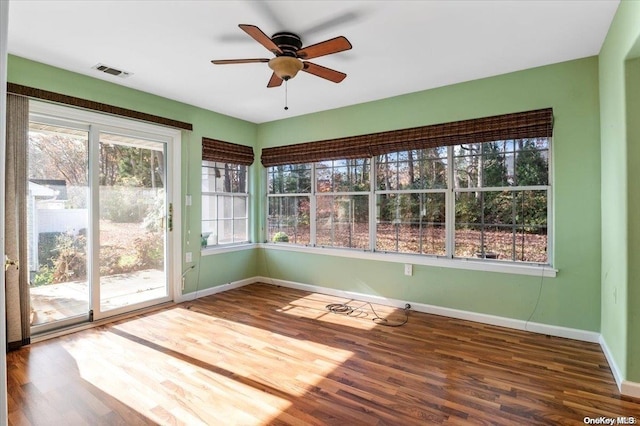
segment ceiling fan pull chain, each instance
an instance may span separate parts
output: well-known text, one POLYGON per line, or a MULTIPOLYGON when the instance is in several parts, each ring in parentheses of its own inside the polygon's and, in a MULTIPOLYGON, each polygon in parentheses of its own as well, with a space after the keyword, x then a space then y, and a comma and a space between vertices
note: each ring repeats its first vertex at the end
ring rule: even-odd
POLYGON ((288 80, 285 80, 285 103, 284 110, 288 110, 288 105, 287 107, 288 101, 288 80))

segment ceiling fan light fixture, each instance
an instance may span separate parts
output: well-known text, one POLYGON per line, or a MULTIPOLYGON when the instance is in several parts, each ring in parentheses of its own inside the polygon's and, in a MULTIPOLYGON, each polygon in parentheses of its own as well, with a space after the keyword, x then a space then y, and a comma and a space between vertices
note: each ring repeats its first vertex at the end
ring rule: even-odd
POLYGON ((295 77, 298 72, 303 68, 303 62, 298 59, 294 57, 288 56, 279 56, 269 60, 268 65, 274 72, 281 79, 286 81, 290 79, 295 77))

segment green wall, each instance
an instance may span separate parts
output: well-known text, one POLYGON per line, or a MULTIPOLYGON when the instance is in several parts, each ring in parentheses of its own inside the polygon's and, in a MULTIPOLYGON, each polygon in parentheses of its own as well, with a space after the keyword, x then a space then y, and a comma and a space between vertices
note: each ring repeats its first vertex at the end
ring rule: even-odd
POLYGON ((639 322, 640 290, 640 225, 636 219, 637 209, 640 205, 640 184, 632 172, 640 167, 638 128, 638 74, 627 74, 639 68, 636 62, 626 62, 630 57, 637 56, 640 37, 640 2, 621 1, 599 56, 599 71, 601 128, 602 198, 602 274, 601 285, 602 310, 601 333, 613 356, 623 378, 636 382, 640 382, 640 326, 639 322))
MULTIPOLYGON (((530 321, 601 332, 623 379, 640 383, 640 264, 640 221, 635 219, 640 207, 640 180, 631 173, 640 168, 640 58, 640 1, 622 0, 599 56, 542 67, 275 122, 258 125, 104 81, 13 56, 8 59, 8 81, 193 123, 194 132, 183 132, 182 159, 182 193, 193 195, 193 207, 182 206, 184 228, 183 251, 193 251, 196 268, 187 274, 185 294, 258 275, 525 320, 533 313, 530 321), (327 255, 259 249, 200 256, 200 164, 201 136, 253 146, 258 160, 261 148, 446 122, 553 106, 555 119, 553 149, 553 266, 560 271, 555 279, 414 265, 414 276, 404 277, 401 264, 353 259, 327 255)), ((251 234, 255 242, 264 239, 265 186, 263 169, 257 161, 251 168, 250 184, 252 213, 251 234)))
MULTIPOLYGON (((414 265, 414 276, 403 276, 402 264, 367 260, 357 260, 316 254, 296 253, 265 249, 260 258, 267 260, 260 271, 271 277, 494 315, 527 320, 533 311, 540 291, 540 301, 530 321, 592 331, 600 330, 600 157, 598 77, 598 60, 594 57, 494 77, 260 125, 258 129, 258 144, 260 148, 417 126, 550 107, 554 110, 553 170, 554 178, 554 267, 560 270, 555 279, 414 265)), ((259 226, 264 229, 263 217, 259 226)))
MULTIPOLYGON (((8 81, 15 83, 122 107, 194 124, 192 132, 182 131, 182 168, 181 172, 182 194, 192 194, 193 203, 191 207, 182 206, 183 220, 183 252, 192 251, 195 263, 200 267, 187 272, 185 283, 185 293, 250 277, 256 276, 255 262, 250 261, 253 253, 232 253, 216 256, 206 256, 200 263, 201 177, 201 140, 204 136, 255 147, 256 129, 255 124, 175 101, 132 89, 102 80, 82 75, 10 55, 8 62, 8 81)), ((258 203, 253 199, 254 215, 258 215, 258 203)), ((256 162, 249 173, 255 173, 259 167, 256 162)), ((189 265, 182 265, 183 271, 189 265)))
MULTIPOLYGON (((640 221, 637 214, 640 210, 640 184, 637 174, 630 173, 628 177, 628 211, 629 225, 628 240, 629 266, 627 300, 627 314, 628 370, 627 379, 636 382, 640 382, 640 330, 640 221)), ((626 79, 627 137, 628 145, 627 170, 637 170, 640 165, 640 57, 626 61, 626 79)))
MULTIPOLYGON (((184 191, 193 194, 194 207, 183 207, 186 231, 190 230, 182 251, 192 251, 199 267, 187 274, 186 293, 258 275, 424 303, 524 320, 532 314, 531 321, 597 332, 600 327, 600 162, 597 57, 543 67, 300 117, 257 125, 138 91, 15 57, 9 57, 9 81, 103 102, 193 123, 195 131, 184 133, 182 176, 184 191), (206 136, 254 146, 259 159, 259 148, 466 119, 548 107, 554 108, 555 123, 553 149, 554 199, 554 266, 560 270, 556 279, 415 265, 413 277, 403 276, 402 264, 350 259, 333 256, 262 249, 240 251, 199 257, 200 209, 200 138, 206 136), (540 301, 534 312, 539 293, 540 301)), ((257 239, 263 239, 265 200, 262 168, 257 161, 251 171, 252 206, 255 219, 251 234, 257 239)))

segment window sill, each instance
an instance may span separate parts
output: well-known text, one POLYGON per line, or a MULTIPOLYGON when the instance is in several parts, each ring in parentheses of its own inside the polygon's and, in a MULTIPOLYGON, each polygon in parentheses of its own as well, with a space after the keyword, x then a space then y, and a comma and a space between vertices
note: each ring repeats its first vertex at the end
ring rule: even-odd
POLYGON ((450 259, 418 255, 390 253, 375 253, 357 250, 328 248, 310 247, 285 244, 261 243, 254 246, 266 249, 318 254, 350 258, 388 262, 430 266, 458 269, 526 275, 555 278, 559 271, 548 265, 528 264, 520 264, 508 262, 467 259, 450 259))
POLYGON ((213 255, 232 252, 242 251, 258 247, 258 245, 254 243, 239 243, 235 244, 231 244, 201 248, 201 256, 213 255))

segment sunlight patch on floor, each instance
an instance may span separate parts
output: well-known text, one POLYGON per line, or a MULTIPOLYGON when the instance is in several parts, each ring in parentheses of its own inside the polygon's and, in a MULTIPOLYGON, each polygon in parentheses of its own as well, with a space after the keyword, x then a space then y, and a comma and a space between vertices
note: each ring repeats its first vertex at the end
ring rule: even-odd
POLYGON ((91 331, 91 338, 74 339, 72 335, 65 337, 64 347, 75 360, 81 377, 87 382, 159 424, 261 424, 284 414, 297 398, 304 397, 309 391, 309 383, 290 376, 288 364, 308 363, 310 372, 319 383, 338 366, 350 358, 354 353, 320 343, 281 334, 267 326, 261 328, 185 309, 176 308, 91 331), (311 345, 329 361, 318 364, 314 359, 295 359, 295 347, 311 345), (211 334, 206 328, 175 330, 178 315, 183 328, 185 323, 212 323, 211 334), (248 408, 245 402, 233 402, 251 400, 253 407, 248 408), (172 340, 166 336, 182 336, 172 340))
POLYGON ((379 325, 374 321, 376 314, 383 318, 387 318, 391 321, 402 321, 403 317, 400 310, 396 308, 377 304, 373 304, 374 310, 371 309, 372 304, 359 300, 344 298, 339 298, 314 293, 307 296, 293 300, 286 305, 277 309, 278 312, 297 317, 317 320, 329 324, 338 324, 342 327, 351 325, 344 322, 344 318, 339 318, 347 314, 339 314, 331 312, 327 309, 327 305, 337 303, 341 303, 353 308, 353 312, 349 313, 348 317, 354 321, 352 326, 359 329, 368 330, 374 329, 379 325))

